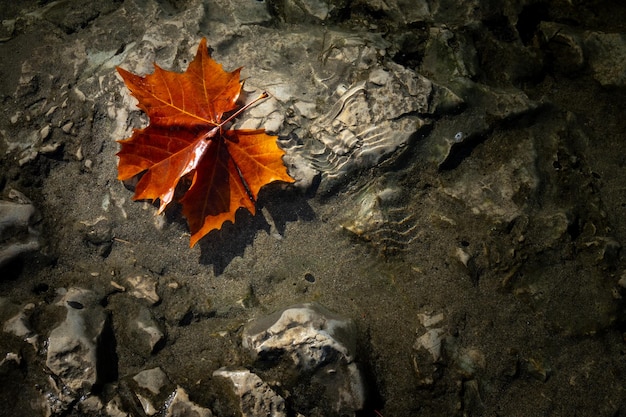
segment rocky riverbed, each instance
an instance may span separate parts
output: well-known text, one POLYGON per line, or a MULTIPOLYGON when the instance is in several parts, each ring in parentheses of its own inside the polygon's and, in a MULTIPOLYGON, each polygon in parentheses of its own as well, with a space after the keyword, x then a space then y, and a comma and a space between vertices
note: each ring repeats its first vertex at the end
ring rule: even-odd
POLYGON ((620 247, 626 240, 626 117, 626 6, 621 1, 273 0, 29 0, 2 4, 0 16, 0 416, 473 416, 614 416, 626 414, 625 261, 620 247), (141 76, 154 71, 154 62, 166 70, 184 72, 202 37, 207 37, 212 57, 229 71, 241 67, 249 97, 266 90, 270 97, 247 111, 234 123, 237 128, 264 128, 276 135, 294 184, 273 183, 262 190, 254 217, 245 211, 190 249, 188 228, 178 206, 157 217, 155 203, 132 201, 133 184, 116 181, 118 142, 149 123, 115 70, 118 65, 141 76))

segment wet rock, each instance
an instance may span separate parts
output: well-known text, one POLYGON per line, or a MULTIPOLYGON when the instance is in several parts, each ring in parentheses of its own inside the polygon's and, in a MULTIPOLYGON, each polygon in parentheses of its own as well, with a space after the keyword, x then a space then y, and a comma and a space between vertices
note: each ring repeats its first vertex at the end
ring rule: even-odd
POLYGON ((542 382, 546 382, 552 372, 552 370, 548 360, 542 357, 531 357, 523 362, 524 366, 524 370, 531 376, 536 379, 542 382))
POLYGON ((167 375, 161 369, 157 367, 158 368, 149 369, 141 372, 134 376, 133 379, 138 385, 141 389, 142 388, 146 389, 154 394, 159 394, 164 386, 169 382, 167 375))
POLYGON ((124 377, 120 383, 120 396, 112 399, 106 406, 107 412, 110 416, 144 415, 149 416, 159 415, 175 417, 212 417, 211 411, 190 401, 187 392, 181 387, 175 386, 165 372, 160 367, 140 371, 137 375, 124 377))
POLYGON ((38 234, 33 227, 36 220, 36 211, 34 206, 27 202, 17 202, 0 200, 0 268, 4 266, 21 255, 38 250, 40 246, 38 234))
POLYGON ((152 315, 150 311, 146 308, 141 308, 133 322, 130 323, 131 333, 134 337, 134 346, 136 350, 142 353, 146 356, 153 353, 161 347, 165 340, 165 335, 163 327, 152 315))
POLYGON ((326 20, 329 17, 329 13, 335 8, 332 0, 286 0, 283 5, 283 11, 280 16, 288 23, 293 23, 306 21, 311 22, 317 22, 326 20))
POLYGON ((243 417, 269 416, 276 417, 286 417, 285 404, 285 400, 279 395, 266 383, 258 376, 246 369, 231 369, 223 368, 214 372, 212 376, 223 378, 230 382, 233 394, 239 398, 239 410, 243 417))
POLYGON ((42 388, 42 396, 40 400, 40 405, 45 411, 44 415, 53 416, 66 414, 78 398, 78 394, 72 391, 59 377, 49 376, 42 388))
POLYGON ((555 69, 563 73, 571 75, 587 67, 591 70, 591 74, 601 85, 606 86, 622 87, 626 85, 626 36, 621 33, 607 33, 595 31, 584 31, 572 26, 553 22, 541 22, 540 31, 551 61, 555 69))
POLYGON ((108 306, 113 312, 112 317, 112 321, 116 337, 117 348, 121 352, 127 352, 127 354, 139 355, 144 358, 148 358, 159 350, 164 346, 166 338, 165 326, 161 320, 155 315, 155 311, 140 303, 135 299, 126 295, 112 298, 108 306))
POLYGON ((569 26, 552 22, 540 22, 539 31, 547 51, 549 62, 555 70, 565 74, 572 74, 583 69, 586 63, 585 53, 580 33, 569 26))
POLYGON ((140 275, 136 276, 127 278, 127 282, 130 284, 131 288, 129 291, 129 294, 135 297, 140 299, 144 299, 148 301, 152 304, 157 304, 160 300, 160 298, 156 292, 156 280, 146 275, 140 275))
POLYGON ((165 404, 166 409, 164 415, 166 417, 212 417, 213 413, 208 408, 201 407, 190 400, 185 390, 180 387, 178 387, 165 404))
POLYGON ((357 171, 375 166, 392 156, 397 155, 399 150, 407 146, 414 134, 429 123, 429 119, 439 112, 457 108, 462 104, 462 100, 444 87, 438 86, 428 79, 408 69, 389 62, 386 66, 369 68, 368 80, 358 82, 347 88, 339 84, 336 91, 338 98, 328 113, 313 122, 310 131, 316 142, 311 142, 298 151, 300 155, 309 160, 311 166, 322 174, 322 190, 327 190, 357 171))
POLYGON ((130 395, 134 396, 141 406, 144 413, 149 416, 154 415, 160 409, 167 400, 168 393, 171 392, 172 384, 164 371, 157 367, 152 369, 141 371, 130 379, 126 378, 124 384, 128 383, 130 395))
POLYGON ((17 314, 9 319, 5 322, 2 329, 4 332, 12 334, 32 345, 36 351, 39 349, 38 342, 38 335, 30 329, 29 318, 35 308, 34 304, 30 303, 23 306, 17 314))
POLYGON ((9 40, 13 37, 15 29, 15 25, 16 21, 15 19, 5 19, 0 22, 0 42, 5 42, 9 40))
POLYGON ((420 22, 431 21, 433 17, 431 13, 431 8, 430 4, 434 4, 437 8, 436 2, 432 2, 425 0, 356 0, 350 5, 354 9, 363 8, 372 12, 378 15, 388 15, 393 21, 408 24, 420 22))
POLYGON ((599 82, 604 86, 611 86, 622 87, 626 86, 626 35, 619 33, 602 33, 593 31, 584 33, 582 40, 587 58, 594 77, 599 82))
POLYGON ((105 407, 106 414, 110 417, 129 417, 129 413, 123 411, 122 402, 118 395, 107 403, 105 407))
POLYGON ((341 317, 329 311, 321 305, 314 303, 307 303, 290 307, 254 321, 246 327, 243 337, 243 346, 251 351, 254 357, 262 360, 266 356, 271 357, 275 351, 284 351, 285 347, 291 345, 286 354, 297 365, 307 369, 312 369, 323 364, 330 358, 325 351, 333 351, 352 363, 355 347, 355 329, 352 321, 341 317))
POLYGON ((98 348, 101 336, 105 327, 107 317, 102 307, 99 303, 99 297, 92 291, 80 288, 69 288, 57 304, 67 309, 66 319, 57 327, 52 330, 48 339, 48 348, 46 365, 54 375, 58 376, 63 385, 69 389, 71 393, 88 393, 98 381, 98 368, 110 365, 98 363, 98 348))
POLYGON ((100 255, 106 257, 110 252, 113 241, 113 235, 111 222, 103 216, 100 216, 92 221, 81 221, 80 224, 85 227, 81 227, 84 240, 90 244, 96 246, 100 255))
MULTIPOLYGON (((326 410, 327 414, 351 415, 363 408, 365 401, 365 388, 363 378, 354 358, 356 343, 356 330, 353 322, 329 311, 315 302, 290 307, 255 321, 246 326, 243 336, 243 346, 248 349, 259 364, 263 364, 264 368, 281 365, 274 370, 283 376, 282 386, 295 393, 303 393, 308 389, 316 390, 318 398, 315 403, 326 410), (289 388, 289 375, 298 375, 293 387, 289 388)), ((306 412, 298 409, 298 404, 310 404, 311 398, 300 398, 295 394, 291 400, 297 412, 306 412)))
POLYGON ((514 147, 511 155, 515 155, 506 164, 502 164, 498 169, 488 173, 483 171, 479 173, 475 171, 469 172, 457 183, 443 189, 445 193, 457 199, 464 201, 475 215, 485 215, 499 222, 509 222, 521 214, 523 207, 518 202, 526 200, 517 196, 521 193, 532 193, 539 185, 539 176, 535 164, 536 155, 533 142, 529 140, 520 140, 514 147))
POLYGON ((475 77, 479 70, 477 52, 471 40, 462 34, 454 32, 446 27, 432 27, 429 31, 428 40, 425 45, 424 56, 419 70, 437 80, 443 82, 460 77, 471 78, 475 77))
POLYGON ((83 415, 100 415, 102 410, 104 406, 100 398, 94 395, 90 395, 83 398, 78 402, 77 407, 78 411, 83 415))
POLYGON ((268 10, 268 2, 262 1, 257 1, 253 3, 245 0, 229 0, 234 20, 235 19, 240 25, 259 24, 266 24, 272 21, 272 17, 268 10))
POLYGON ((444 317, 443 313, 422 312, 418 315, 421 325, 419 332, 413 347, 415 351, 413 358, 413 364, 414 370, 418 378, 418 384, 425 387, 432 386, 442 364, 442 357, 444 350, 445 341, 448 336, 448 332, 444 326, 444 317))
MULTIPOLYGON (((231 42, 234 35, 221 23, 214 23, 215 28, 208 42, 222 54, 217 58, 227 68, 241 65, 253 76, 246 84, 251 96, 255 95, 254 88, 261 85, 272 96, 248 111, 240 125, 247 128, 263 127, 281 135, 281 144, 287 153, 284 159, 296 181, 296 187, 307 189, 320 180, 323 192, 352 177, 355 172, 370 168, 396 156, 408 145, 413 135, 438 116, 456 111, 463 101, 449 89, 438 85, 426 78, 385 58, 389 45, 379 34, 366 32, 350 36, 343 32, 331 29, 319 31, 314 28, 304 33, 296 31, 277 34, 255 26, 247 26, 243 29, 249 42, 231 42), (269 43, 275 46, 269 51, 264 46, 269 43)), ((181 32, 166 41, 160 27, 154 26, 141 44, 129 46, 122 65, 133 72, 141 74, 151 72, 153 59, 165 69, 182 70, 186 65, 176 58, 191 56, 186 47, 195 35, 189 33, 186 39, 181 32)), ((134 108, 132 99, 123 91, 125 109, 111 109, 110 114, 117 120, 116 139, 128 136, 138 113, 134 108)), ((325 2, 297 2, 298 8, 320 3, 325 2)), ((119 91, 119 85, 110 85, 111 90, 119 91)))
POLYGON ((22 357, 17 353, 13 352, 8 352, 5 356, 0 362, 0 372, 6 372, 7 369, 16 369, 20 366, 22 361, 22 357))
POLYGON ((415 213, 407 210, 402 189, 396 185, 395 178, 390 175, 384 175, 364 186, 350 197, 353 203, 347 211, 340 224, 342 228, 362 239, 380 248, 386 253, 403 250, 414 241, 418 233, 415 213))

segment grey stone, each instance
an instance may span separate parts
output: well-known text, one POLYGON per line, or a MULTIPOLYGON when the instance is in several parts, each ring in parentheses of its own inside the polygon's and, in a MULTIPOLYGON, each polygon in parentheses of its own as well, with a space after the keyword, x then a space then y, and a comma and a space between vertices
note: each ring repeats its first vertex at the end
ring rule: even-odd
POLYGON ((138 340, 136 341, 137 347, 150 353, 154 353, 161 345, 165 339, 165 333, 163 327, 153 318, 148 309, 142 308, 139 312, 135 322, 137 332, 136 333, 138 340))
POLYGON ((467 105, 462 113, 451 119, 441 120, 436 123, 429 135, 427 140, 429 144, 425 150, 425 155, 440 168, 446 168, 457 156, 455 151, 465 149, 482 136, 488 133, 501 122, 512 120, 531 113, 541 108, 542 104, 534 101, 521 91, 513 88, 496 88, 474 82, 464 78, 458 78, 450 85, 450 89, 460 96, 467 105))
POLYGON ((498 222, 509 222, 521 214, 523 209, 516 198, 520 192, 535 192, 540 182, 536 166, 537 155, 532 140, 521 140, 513 146, 510 155, 514 155, 507 164, 492 172, 488 173, 468 172, 466 176, 455 184, 443 188, 443 192, 457 199, 461 200, 467 204, 473 214, 487 216, 498 222))
POLYGON ((552 22, 540 22, 540 32, 549 52, 552 63, 556 69, 566 74, 571 74, 583 69, 586 65, 591 71, 592 76, 603 86, 610 86, 623 87, 626 83, 626 36, 621 33, 607 33, 595 31, 584 31, 568 25, 552 22))
POLYGON ((12 334, 31 344, 36 351, 39 349, 38 336, 30 327, 29 318, 36 305, 29 303, 22 307, 18 313, 5 322, 2 329, 4 332, 12 334))
POLYGON ((379 13, 383 13, 390 16, 392 20, 406 24, 419 22, 432 21, 432 17, 430 3, 438 3, 426 0, 357 0, 352 3, 353 8, 363 7, 379 13))
MULTIPOLYGON (((132 415, 143 413, 148 416, 152 416, 160 412, 160 415, 165 415, 167 411, 173 403, 180 400, 176 400, 177 393, 180 389, 180 395, 186 395, 182 389, 173 384, 167 374, 160 367, 156 367, 142 371, 132 376, 128 375, 120 381, 120 397, 112 400, 106 405, 109 414, 113 415, 128 412, 132 415)), ((178 415, 183 416, 194 416, 194 413, 188 414, 183 413, 178 415)))
MULTIPOLYGON (((307 189, 321 174, 323 190, 328 190, 358 171, 369 168, 397 155, 407 146, 412 135, 436 116, 456 109, 463 101, 453 92, 406 68, 384 59, 389 44, 377 33, 350 34, 336 30, 312 28, 305 33, 284 31, 278 34, 257 26, 245 26, 235 35, 226 23, 214 22, 209 42, 217 52, 213 57, 227 69, 242 65, 250 98, 256 96, 255 87, 260 86, 267 90, 271 97, 247 111, 236 126, 247 128, 263 127, 284 137, 293 137, 295 141, 280 141, 287 154, 284 159, 296 181, 296 187, 307 189), (247 42, 232 42, 232 36, 246 36, 247 42)), ((189 58, 195 50, 181 50, 189 41, 182 41, 180 32, 164 46, 163 36, 158 25, 144 35, 144 41, 125 52, 123 67, 140 74, 151 72, 153 59, 164 69, 183 70, 185 65, 175 60, 181 56, 189 58)), ((123 109, 111 111, 119 121, 115 134, 123 136, 131 130, 129 121, 136 116, 135 112, 123 109)), ((123 105, 133 102, 129 96, 123 105)), ((187 39, 195 38, 190 33, 187 39)))
POLYGON ((586 62, 585 53, 580 33, 569 26, 552 22, 541 22, 539 28, 541 35, 549 53, 549 58, 551 63, 557 71, 567 74, 571 74, 584 68, 586 62))
POLYGON ((272 21, 272 17, 267 8, 268 1, 256 1, 252 2, 247 0, 229 0, 234 19, 241 25, 256 24, 265 24, 272 21))
POLYGON ((331 1, 327 0, 286 0, 283 5, 283 12, 281 17, 288 23, 294 23, 306 21, 315 22, 325 21, 329 16, 330 11, 334 8, 331 1))
POLYGON ((78 402, 77 407, 79 411, 82 415, 101 415, 103 410, 104 406, 101 400, 98 396, 90 395, 84 397, 78 402))
POLYGON ((155 315, 155 311, 133 298, 125 296, 120 296, 111 300, 109 307, 115 312, 123 312, 112 316, 113 327, 116 334, 116 342, 119 350, 128 349, 134 354, 139 355, 144 358, 148 358, 164 346, 166 335, 165 326, 162 320, 155 315))
POLYGON ((5 265, 20 255, 38 250, 40 246, 38 234, 32 227, 35 219, 35 208, 33 204, 0 200, 0 267, 5 265))
POLYGON ((104 329, 107 317, 96 293, 82 288, 69 288, 57 304, 67 309, 66 319, 58 326, 52 330, 48 339, 48 348, 46 366, 73 392, 78 393, 89 392, 98 380, 98 367, 97 352, 101 335, 104 329))
POLYGON ((386 173, 364 186, 350 197, 350 203, 341 221, 340 226, 347 231, 385 251, 401 250, 416 239, 419 230, 416 226, 417 217, 415 213, 407 209, 402 190, 397 184, 397 178, 391 174, 386 173))
POLYGON ((169 382, 167 375, 158 367, 142 371, 134 376, 133 379, 138 385, 141 388, 147 389, 147 390, 156 395, 160 393, 162 388, 169 382))
POLYGON ((604 33, 591 31, 587 32, 583 35, 583 43, 588 62, 593 74, 594 78, 604 86, 615 86, 622 87, 626 86, 626 35, 619 33, 604 33))
POLYGON ((428 39, 425 46, 424 55, 420 68, 421 72, 433 77, 437 81, 443 82, 460 77, 471 78, 475 77, 479 70, 477 54, 476 50, 472 42, 468 37, 444 27, 432 27, 429 31, 428 39))

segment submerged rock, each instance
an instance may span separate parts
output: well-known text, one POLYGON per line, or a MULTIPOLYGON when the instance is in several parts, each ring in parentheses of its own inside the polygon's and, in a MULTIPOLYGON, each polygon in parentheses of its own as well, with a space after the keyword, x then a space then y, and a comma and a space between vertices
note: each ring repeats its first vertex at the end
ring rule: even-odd
POLYGON ((604 33, 593 31, 588 31, 583 36, 583 45, 594 77, 601 85, 606 86, 622 87, 626 86, 626 35, 621 33, 604 33))
POLYGON ((54 375, 58 376, 64 385, 73 393, 88 393, 98 381, 98 367, 105 365, 98 363, 98 349, 107 318, 103 308, 99 303, 99 297, 92 291, 80 288, 69 288, 57 304, 66 307, 67 313, 65 320, 58 326, 51 331, 48 341, 48 348, 46 365, 54 375))
MULTIPOLYGON (((301 148, 295 148, 311 167, 322 175, 322 188, 327 190, 360 170, 370 168, 395 155, 410 143, 410 139, 432 119, 436 114, 449 112, 463 105, 463 100, 445 87, 439 86, 414 71, 393 63, 386 63, 385 65, 367 66, 361 70, 367 74, 367 80, 354 83, 349 88, 340 84, 336 90, 337 100, 327 113, 313 121, 310 130, 313 141, 309 141, 301 148)), ((373 48, 369 53, 373 55, 368 59, 361 57, 362 61, 369 62, 376 60, 375 52, 373 48)))
POLYGON ((356 329, 352 320, 344 318, 315 303, 307 303, 290 307, 250 323, 244 331, 243 346, 248 349, 259 364, 263 364, 264 369, 275 367, 274 371, 279 374, 282 389, 293 393, 291 401, 298 412, 306 412, 298 409, 298 404, 306 404, 310 405, 312 401, 326 411, 326 415, 352 415, 365 406, 365 384, 361 373, 355 361, 356 337, 356 329), (304 398, 302 392, 315 392, 318 399, 304 398), (292 375, 298 375, 294 380, 292 375))
POLYGON ((113 417, 135 415, 174 417, 209 417, 213 415, 211 411, 191 401, 185 389, 172 383, 167 374, 160 367, 140 371, 137 375, 124 377, 120 384, 120 395, 113 398, 106 406, 108 414, 113 417))
POLYGON ((178 387, 171 395, 165 405, 165 410, 164 417, 212 417, 213 413, 208 409, 200 406, 191 401, 186 391, 182 387, 178 387))
POLYGON ((28 202, 17 202, 0 200, 0 268, 6 265, 14 259, 23 254, 37 250, 40 246, 38 233, 32 228, 35 218, 36 211, 34 206, 28 202))
POLYGON ((371 183, 365 185, 351 196, 352 203, 346 212, 340 226, 357 237, 374 245, 386 253, 396 252, 404 249, 415 240, 419 232, 416 226, 417 215, 407 207, 406 198, 402 189, 394 183, 395 177, 384 175, 377 178, 371 183))
POLYGON ((603 87, 626 87, 626 36, 622 33, 608 33, 597 31, 585 31, 573 26, 552 22, 541 22, 539 29, 549 54, 550 61, 558 71, 571 75, 587 67, 591 70, 591 74, 603 87))
POLYGON ((239 398, 239 411, 243 417, 269 416, 274 417, 286 417, 285 404, 285 400, 279 395, 266 383, 257 375, 245 369, 231 369, 223 368, 214 372, 212 376, 223 378, 230 381, 234 395, 239 398))
MULTIPOLYGON (((39 349, 39 345, 38 341, 39 337, 31 328, 29 321, 29 318, 35 308, 34 303, 29 303, 22 307, 18 313, 6 321, 2 327, 3 331, 14 335, 32 345, 36 351, 39 349)), ((0 300, 0 306, 2 303, 0 300)))

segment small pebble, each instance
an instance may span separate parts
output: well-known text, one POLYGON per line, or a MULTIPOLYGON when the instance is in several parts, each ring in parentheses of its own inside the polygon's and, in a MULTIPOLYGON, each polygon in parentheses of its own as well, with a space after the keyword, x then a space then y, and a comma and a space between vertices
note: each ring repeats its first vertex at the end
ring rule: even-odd
POLYGON ((40 131, 40 137, 43 141, 44 140, 50 135, 50 131, 51 131, 50 125, 45 125, 40 131))
POLYGON ((73 126, 73 122, 71 120, 63 125, 61 129, 62 129, 64 133, 68 134, 70 133, 73 126))
POLYGON ((45 116, 48 117, 50 116, 57 110, 58 106, 54 105, 56 106, 52 106, 46 113, 45 116))

